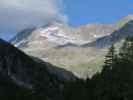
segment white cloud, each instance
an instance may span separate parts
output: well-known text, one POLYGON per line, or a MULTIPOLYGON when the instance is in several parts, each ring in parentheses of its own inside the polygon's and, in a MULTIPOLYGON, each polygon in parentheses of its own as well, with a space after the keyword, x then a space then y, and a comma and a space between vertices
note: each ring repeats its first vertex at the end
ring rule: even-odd
POLYGON ((67 18, 63 13, 63 11, 62 0, 0 0, 0 33, 10 33, 8 32, 14 33, 19 31, 25 28, 35 26, 40 26, 44 25, 49 22, 56 21, 63 23, 66 23, 67 19, 67 18))

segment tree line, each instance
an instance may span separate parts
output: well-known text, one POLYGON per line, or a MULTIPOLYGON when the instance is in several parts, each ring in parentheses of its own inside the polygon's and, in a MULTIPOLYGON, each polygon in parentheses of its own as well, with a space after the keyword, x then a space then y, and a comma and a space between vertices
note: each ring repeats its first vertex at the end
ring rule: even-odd
POLYGON ((106 56, 105 55, 105 60, 103 68, 101 72, 96 74, 91 78, 86 80, 78 80, 75 82, 71 82, 66 84, 66 86, 64 90, 64 99, 67 100, 133 100, 133 37, 128 37, 124 42, 122 46, 119 50, 116 50, 114 45, 112 43, 112 46, 110 47, 108 52, 106 56))

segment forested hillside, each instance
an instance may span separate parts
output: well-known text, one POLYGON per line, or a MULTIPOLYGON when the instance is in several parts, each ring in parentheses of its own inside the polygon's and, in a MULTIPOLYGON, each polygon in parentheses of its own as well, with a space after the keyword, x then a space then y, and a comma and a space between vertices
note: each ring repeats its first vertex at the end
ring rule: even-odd
POLYGON ((95 75, 90 79, 84 80, 77 80, 77 82, 68 83, 66 86, 64 93, 65 95, 65 100, 132 100, 133 98, 133 39, 132 37, 128 37, 123 44, 123 46, 118 50, 120 51, 116 51, 114 45, 111 46, 105 58, 105 64, 104 64, 102 72, 95 75))

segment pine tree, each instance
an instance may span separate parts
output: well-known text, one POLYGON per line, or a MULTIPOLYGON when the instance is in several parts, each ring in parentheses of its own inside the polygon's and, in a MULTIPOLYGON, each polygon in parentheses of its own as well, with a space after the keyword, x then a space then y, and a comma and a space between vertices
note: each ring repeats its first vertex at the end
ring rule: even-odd
POLYGON ((109 50, 106 56, 105 57, 105 61, 104 64, 105 62, 105 67, 109 69, 112 69, 115 58, 115 48, 113 44, 112 44, 110 48, 109 49, 109 50))

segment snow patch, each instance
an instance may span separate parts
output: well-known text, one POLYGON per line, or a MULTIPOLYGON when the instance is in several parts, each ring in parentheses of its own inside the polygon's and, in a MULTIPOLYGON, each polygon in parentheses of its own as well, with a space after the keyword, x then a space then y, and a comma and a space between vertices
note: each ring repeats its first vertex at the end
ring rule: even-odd
POLYGON ((55 42, 61 45, 63 45, 69 43, 74 43, 75 41, 70 37, 65 35, 65 34, 62 30, 61 31, 59 27, 50 27, 46 29, 42 29, 40 32, 40 36, 45 37, 50 41, 55 42))

